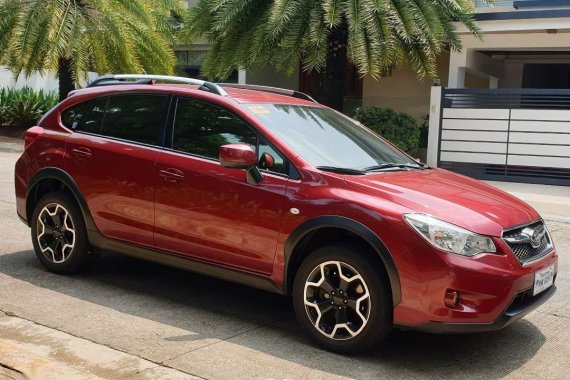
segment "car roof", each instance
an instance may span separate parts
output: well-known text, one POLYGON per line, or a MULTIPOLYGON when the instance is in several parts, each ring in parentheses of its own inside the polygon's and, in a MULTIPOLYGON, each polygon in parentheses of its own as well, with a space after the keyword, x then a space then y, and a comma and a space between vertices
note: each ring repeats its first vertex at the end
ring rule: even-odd
POLYGON ((256 103, 277 104, 300 105, 305 106, 324 107, 318 103, 292 96, 279 94, 265 91, 230 87, 223 87, 228 96, 217 95, 200 89, 198 85, 178 84, 118 84, 96 87, 89 87, 73 91, 68 97, 73 97, 80 95, 82 99, 97 95, 139 92, 169 92, 181 95, 196 95, 214 100, 230 99, 241 104, 256 103))

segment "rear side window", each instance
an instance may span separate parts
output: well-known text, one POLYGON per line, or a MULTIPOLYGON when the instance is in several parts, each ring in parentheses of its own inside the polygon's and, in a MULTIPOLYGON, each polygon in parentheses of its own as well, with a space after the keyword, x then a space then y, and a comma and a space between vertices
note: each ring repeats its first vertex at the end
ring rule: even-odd
POLYGON ((184 152, 209 158, 219 159, 219 146, 234 143, 245 143, 251 145, 254 150, 257 144, 257 133, 241 119, 227 111, 214 105, 186 98, 179 98, 177 105, 173 141, 173 149, 184 152))
MULTIPOLYGON (((84 114, 79 123, 77 130, 88 133, 99 134, 101 130, 104 117, 107 100, 106 96, 105 98, 98 98, 91 101, 86 104, 84 114)), ((63 120, 63 114, 62 117, 62 122, 65 124, 63 120)))
POLYGON ((165 114, 168 96, 164 95, 136 94, 110 96, 101 134, 105 136, 141 143, 152 145, 161 145, 162 141, 162 133, 165 122, 165 114))

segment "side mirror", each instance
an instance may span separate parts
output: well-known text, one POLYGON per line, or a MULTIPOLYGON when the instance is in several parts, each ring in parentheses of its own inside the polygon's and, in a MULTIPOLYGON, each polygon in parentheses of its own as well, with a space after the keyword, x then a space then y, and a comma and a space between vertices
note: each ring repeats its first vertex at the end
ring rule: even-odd
POLYGON ((228 168, 248 169, 249 168, 257 165, 257 159, 256 154, 250 146, 246 144, 229 144, 219 147, 219 158, 221 166, 228 168))
POLYGON ((219 147, 219 158, 221 166, 228 168, 246 169, 246 180, 248 184, 255 185, 260 183, 263 179, 262 175, 257 166, 258 163, 256 154, 249 144, 229 144, 219 147))
POLYGON ((259 163, 259 167, 262 169, 268 169, 272 168, 275 162, 274 158, 271 154, 267 153, 263 153, 260 158, 259 163))

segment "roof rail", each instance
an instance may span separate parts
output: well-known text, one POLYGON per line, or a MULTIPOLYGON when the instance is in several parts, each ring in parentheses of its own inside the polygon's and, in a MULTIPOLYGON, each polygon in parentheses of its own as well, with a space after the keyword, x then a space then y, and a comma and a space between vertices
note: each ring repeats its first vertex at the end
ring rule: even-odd
POLYGON ((193 85, 198 85, 200 90, 206 91, 223 96, 227 96, 227 93, 219 85, 209 82, 197 79, 181 77, 160 75, 132 74, 118 74, 114 75, 104 76, 97 78, 86 87, 95 87, 109 85, 134 84, 151 84, 155 81, 190 84, 193 85))
POLYGON ((224 87, 253 90, 254 91, 261 91, 293 97, 305 100, 312 102, 318 103, 317 101, 307 94, 298 91, 287 89, 267 86, 259 85, 244 84, 226 83, 219 83, 216 85, 224 87))

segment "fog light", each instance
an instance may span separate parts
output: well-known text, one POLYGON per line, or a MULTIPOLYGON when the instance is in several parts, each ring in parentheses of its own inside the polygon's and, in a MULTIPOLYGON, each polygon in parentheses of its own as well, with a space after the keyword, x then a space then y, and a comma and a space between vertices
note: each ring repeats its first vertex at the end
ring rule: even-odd
POLYGON ((447 289, 445 295, 445 303, 447 307, 452 308, 457 308, 460 306, 461 302, 461 296, 460 291, 451 289, 447 289))

